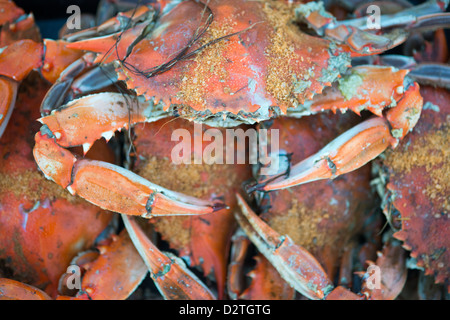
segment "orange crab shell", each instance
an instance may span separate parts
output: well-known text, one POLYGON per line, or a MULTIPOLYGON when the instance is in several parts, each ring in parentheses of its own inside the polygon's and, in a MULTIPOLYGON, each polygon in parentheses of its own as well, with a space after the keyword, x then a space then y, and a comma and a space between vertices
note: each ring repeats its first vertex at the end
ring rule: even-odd
MULTIPOLYGON (((126 80, 128 87, 148 99, 163 100, 166 109, 173 104, 188 106, 198 112, 215 113, 224 111, 249 117, 253 115, 268 119, 273 111, 271 106, 277 106, 285 113, 287 108, 310 99, 317 93, 321 93, 324 86, 329 86, 350 63, 349 53, 327 40, 310 36, 300 31, 293 21, 295 17, 292 7, 282 3, 259 1, 224 1, 212 0, 207 3, 213 15, 213 21, 204 34, 195 43, 190 42, 207 24, 209 12, 202 3, 191 1, 184 1, 159 20, 150 35, 139 41, 117 70, 120 80, 126 80), (171 60, 178 61, 155 76, 150 73, 171 60), (208 46, 196 52, 203 44, 208 46), (222 38, 214 44, 210 42, 222 38), (186 52, 177 57, 186 48, 186 52)), ((115 43, 105 47, 105 38, 72 43, 70 47, 98 52, 104 55, 115 43)), ((109 57, 115 55, 115 59, 122 59, 126 48, 122 43, 132 43, 126 39, 126 30, 117 47, 118 57, 115 48, 109 57)))
MULTIPOLYGON (((393 235, 398 239, 404 241, 404 247, 411 251, 411 256, 417 259, 417 265, 425 268, 426 275, 434 275, 437 283, 448 283, 450 276, 450 253, 448 249, 450 245, 448 234, 450 229, 450 204, 448 196, 450 192, 449 181, 450 170, 449 163, 449 154, 450 147, 448 137, 449 132, 450 96, 448 90, 429 87, 422 87, 421 92, 425 102, 421 117, 413 132, 409 133, 399 145, 395 151, 388 152, 384 164, 388 171, 389 182, 387 188, 390 193, 389 201, 400 214, 401 230, 393 235)), ((384 209, 389 218, 392 211, 388 206, 384 209)), ((395 216, 393 223, 399 222, 395 216)))

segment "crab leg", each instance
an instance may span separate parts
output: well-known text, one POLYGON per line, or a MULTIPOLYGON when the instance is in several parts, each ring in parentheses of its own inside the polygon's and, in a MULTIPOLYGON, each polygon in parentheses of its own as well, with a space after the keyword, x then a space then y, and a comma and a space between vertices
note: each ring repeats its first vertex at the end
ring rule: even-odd
POLYGON ((417 64, 419 65, 412 69, 409 75, 415 80, 421 84, 428 85, 443 87, 443 88, 450 89, 450 67, 448 64, 428 63, 417 64))
POLYGON ((63 39, 67 41, 72 42, 84 39, 93 38, 98 37, 104 35, 116 34, 121 32, 128 28, 133 29, 134 26, 141 22, 151 19, 155 12, 151 7, 145 6, 141 6, 135 9, 134 8, 126 12, 121 12, 116 16, 106 21, 100 25, 92 28, 82 30, 78 32, 68 34, 63 39))
MULTIPOLYGON (((71 87, 72 95, 75 95, 83 93, 84 94, 107 87, 108 86, 117 82, 118 81, 117 76, 115 72, 115 68, 113 64, 107 64, 105 65, 101 65, 96 67, 74 80, 71 87)), ((73 100, 73 97, 69 97, 70 100, 73 100)))
POLYGON ((214 300, 216 299, 206 286, 190 271, 186 267, 183 261, 179 258, 169 253, 164 254, 151 242, 135 221, 127 216, 122 215, 123 221, 128 232, 136 248, 150 271, 150 275, 158 289, 165 299, 198 300, 214 300))
MULTIPOLYGON (((440 12, 445 11, 448 1, 431 0, 409 8, 406 8, 394 14, 386 15, 382 15, 380 18, 380 27, 384 29, 396 27, 404 27, 417 28, 423 26, 423 23, 431 18, 439 17, 443 17, 440 12)), ((369 30, 369 25, 367 22, 367 17, 362 17, 362 18, 340 21, 336 21, 334 25, 344 25, 356 27, 361 30, 369 30)), ((438 28, 443 28, 446 24, 439 26, 435 26, 438 28)), ((436 21, 440 23, 444 21, 436 21)))
POLYGON ((390 108, 385 118, 373 118, 365 121, 345 132, 315 154, 293 166, 290 171, 289 176, 281 176, 249 188, 249 193, 255 190, 268 191, 283 189, 317 180, 334 178, 342 174, 350 172, 359 168, 373 159, 383 152, 390 146, 395 148, 399 142, 416 124, 420 116, 423 100, 419 92, 419 87, 417 82, 406 91, 396 107, 390 108))
MULTIPOLYGON (((99 5, 97 12, 96 25, 102 24, 116 15, 121 12, 129 11, 133 12, 136 8, 136 5, 140 2, 138 1, 116 0, 112 1, 108 0, 102 0, 99 5)), ((167 0, 158 0, 151 3, 146 4, 153 6, 153 8, 161 12, 167 11, 168 6, 170 10, 174 2, 176 3, 179 1, 167 0)), ((137 12, 133 15, 136 16, 137 12)))
POLYGON ((109 20, 120 12, 130 11, 136 7, 136 2, 133 2, 118 0, 111 1, 107 0, 101 0, 98 6, 96 17, 96 26, 100 25, 109 20))
POLYGON ((408 31, 404 28, 414 29, 435 30, 449 25, 450 15, 439 13, 445 10, 448 2, 444 1, 429 1, 421 5, 407 9, 393 15, 384 15, 380 17, 380 28, 386 29, 391 27, 395 27, 393 31, 380 35, 374 34, 365 30, 370 27, 366 17, 357 19, 337 22, 332 15, 325 11, 322 3, 311 2, 300 6, 296 9, 297 18, 304 21, 320 35, 324 35, 331 39, 339 41, 341 43, 346 44, 355 52, 354 56, 377 54, 395 47, 403 43, 408 38, 408 31))
POLYGON ((75 77, 78 75, 88 67, 91 66, 96 55, 92 53, 87 53, 82 57, 74 62, 70 65, 62 72, 57 80, 53 85, 44 98, 41 104, 40 110, 42 114, 49 114, 54 108, 62 105, 67 93, 70 88, 75 77))
POLYGON ((102 136, 109 140, 113 135, 115 131, 138 122, 151 122, 160 118, 162 113, 151 102, 127 101, 126 98, 131 99, 120 94, 104 93, 84 97, 74 101, 64 108, 53 111, 51 115, 38 119, 44 125, 35 138, 36 142, 33 153, 38 165, 47 177, 72 193, 80 196, 104 209, 131 215, 138 215, 149 218, 155 215, 193 215, 211 213, 225 208, 225 204, 201 200, 164 189, 121 167, 102 162, 76 158, 72 153, 64 148, 82 145, 85 154, 97 138, 102 136))
MULTIPOLYGON (((408 77, 422 85, 430 85, 450 89, 450 65, 443 63, 431 63, 427 62, 421 63, 417 63, 415 58, 401 55, 383 55, 381 56, 367 56, 353 59, 353 65, 356 61, 359 65, 366 64, 371 64, 375 63, 394 67, 398 69, 409 69, 408 77)), ((325 105, 320 103, 322 95, 319 95, 314 98, 312 107, 310 109, 315 110, 320 108, 324 109, 328 108, 335 111, 335 107, 332 105, 325 105)), ((342 99, 333 86, 331 95, 339 101, 342 99)), ((364 78, 370 81, 375 80, 375 77, 364 78)), ((380 67, 369 66, 375 69, 380 67)), ((327 91, 327 95, 330 96, 330 91, 327 91)), ((325 101, 330 101, 331 97, 325 101)), ((356 70, 361 67, 355 67, 356 70)), ((370 107, 367 108, 373 112, 370 107)), ((380 87, 384 87, 382 84, 380 87)), ((367 68, 368 66, 363 66, 367 68)))
POLYGON ((273 230, 256 215, 240 195, 236 194, 241 211, 234 214, 241 227, 253 243, 258 249, 272 264, 278 271, 285 281, 286 281, 296 290, 310 299, 322 299, 333 289, 333 285, 323 268, 311 254, 302 247, 297 245, 287 236, 282 236, 273 230))
POLYGON ((379 63, 386 65, 391 65, 400 69, 410 69, 408 76, 420 84, 429 85, 450 89, 450 65, 443 63, 432 63, 426 62, 418 64, 414 58, 400 55, 384 55, 379 57, 378 56, 379 63))

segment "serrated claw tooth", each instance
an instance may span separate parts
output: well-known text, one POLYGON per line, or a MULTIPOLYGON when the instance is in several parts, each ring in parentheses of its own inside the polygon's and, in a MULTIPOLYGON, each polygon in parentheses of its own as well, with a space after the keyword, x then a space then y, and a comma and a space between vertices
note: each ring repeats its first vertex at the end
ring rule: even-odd
POLYGON ((83 154, 86 155, 86 154, 90 149, 92 145, 89 143, 83 143, 82 148, 83 146, 83 154))
POLYGON ((108 131, 101 134, 103 135, 101 135, 104 139, 105 137, 105 139, 108 143, 110 139, 114 136, 114 132, 112 131, 108 131))

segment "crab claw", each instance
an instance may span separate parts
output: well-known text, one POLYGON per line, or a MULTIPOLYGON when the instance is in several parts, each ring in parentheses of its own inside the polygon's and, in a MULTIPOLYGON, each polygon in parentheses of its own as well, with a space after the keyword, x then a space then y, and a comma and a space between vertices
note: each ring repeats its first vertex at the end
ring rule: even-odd
POLYGON ((129 218, 125 215, 122 215, 124 224, 136 248, 150 271, 150 275, 158 289, 165 299, 198 300, 215 300, 214 296, 206 286, 190 271, 186 267, 183 261, 179 258, 169 253, 164 254, 151 242, 135 221, 129 218))
POLYGON ((244 267, 245 259, 249 246, 251 242, 246 236, 242 229, 238 229, 238 231, 233 235, 232 240, 230 263, 228 267, 227 288, 228 294, 232 300, 237 300, 239 296, 244 290, 244 267))
POLYGON ((106 93, 99 93, 74 100, 65 107, 54 111, 49 115, 38 120, 42 123, 41 133, 37 133, 35 138, 36 142, 33 153, 36 161, 46 176, 71 192, 102 208, 116 212, 131 215, 138 215, 148 218, 159 215, 195 215, 211 213, 228 207, 222 202, 201 200, 165 189, 148 181, 126 169, 100 161, 94 161, 83 159, 77 159, 66 147, 82 146, 85 154, 98 138, 103 137, 108 140, 112 137, 115 131, 127 128, 132 124, 140 122, 152 122, 157 120, 165 114, 151 101, 144 101, 120 94, 106 93))
MULTIPOLYGON (((112 236, 110 243, 99 246, 98 249, 99 253, 92 251, 82 253, 71 262, 71 265, 76 265, 85 270, 82 277, 81 289, 75 297, 61 296, 57 296, 59 300, 65 299, 80 300, 123 300, 127 298, 131 295, 144 279, 148 272, 146 267, 125 230, 124 230, 117 236, 112 236)), ((60 284, 71 281, 62 277, 60 284)), ((71 272, 64 275, 71 275, 71 272)))
POLYGON ((84 159, 78 159, 67 150, 57 144, 52 133, 44 127, 35 137, 36 142, 33 153, 38 165, 47 177, 67 189, 73 194, 77 194, 92 203, 107 210, 132 215, 138 215, 148 218, 158 215, 194 215, 211 213, 226 208, 226 204, 201 200, 162 188, 121 167, 104 162, 84 159))
POLYGON ((271 228, 258 217, 240 195, 236 194, 241 211, 234 214, 241 227, 253 243, 258 249, 271 263, 278 271, 283 279, 289 283, 293 288, 305 296, 311 299, 323 299, 332 291, 333 285, 323 268, 311 254, 302 247, 296 244, 287 236, 282 236, 271 228))
POLYGON ((397 141, 391 136, 388 122, 383 118, 373 118, 363 122, 349 130, 345 132, 315 154, 293 166, 290 171, 289 177, 281 176, 267 183, 263 183, 254 187, 253 190, 269 191, 288 188, 294 186, 318 180, 334 178, 342 174, 350 172, 359 168, 379 155, 390 145, 395 145, 397 141))
POLYGON ((382 251, 377 253, 378 257, 376 263, 370 262, 369 268, 374 269, 373 275, 380 275, 379 283, 373 281, 370 272, 366 272, 363 276, 362 293, 372 300, 393 300, 400 294, 406 282, 407 277, 406 258, 405 250, 398 244, 392 243, 386 243, 382 251))
MULTIPOLYGON (((96 56, 92 53, 86 53, 84 56, 76 60, 64 69, 52 87, 48 92, 44 98, 41 104, 41 114, 49 114, 53 109, 58 107, 62 105, 68 91, 75 77, 78 75, 88 67, 89 67, 96 56)), ((48 62, 43 66, 47 66, 49 64, 48 62)))
POLYGON ((420 83, 420 84, 429 85, 450 89, 450 67, 448 64, 428 63, 422 63, 414 67, 409 74, 411 78, 420 83))
POLYGON ((0 300, 51 300, 51 298, 44 292, 39 289, 29 285, 13 280, 5 278, 0 278, 0 300))
POLYGON ((396 107, 389 109, 386 117, 392 127, 391 133, 394 137, 398 139, 402 139, 409 132, 414 128, 418 120, 419 120, 423 104, 423 99, 420 93, 418 84, 415 83, 407 89, 402 98, 398 103, 396 107))
POLYGON ((54 110, 50 115, 37 119, 43 124, 45 124, 56 137, 59 145, 65 147, 70 147, 82 145, 85 152, 86 153, 96 140, 103 136, 107 141, 113 136, 115 131, 129 128, 129 126, 139 122, 153 122, 167 115, 150 101, 146 101, 117 93, 100 93, 98 94, 88 95, 72 101, 60 109, 54 110))

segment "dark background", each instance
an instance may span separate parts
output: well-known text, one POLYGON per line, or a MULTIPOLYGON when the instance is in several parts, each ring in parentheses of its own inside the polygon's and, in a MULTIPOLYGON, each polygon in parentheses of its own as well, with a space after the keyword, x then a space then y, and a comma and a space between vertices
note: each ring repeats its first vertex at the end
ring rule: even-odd
POLYGON ((98 6, 99 0, 13 0, 16 4, 28 13, 32 12, 34 15, 41 32, 43 38, 49 38, 58 39, 58 32, 65 23, 71 14, 66 13, 67 9, 70 5, 77 5, 80 7, 81 13, 88 13, 95 14, 98 6))
POLYGON ((18 6, 22 8, 27 12, 33 12, 37 20, 38 19, 46 19, 62 18, 70 16, 66 12, 68 6, 73 5, 78 5, 80 8, 82 13, 90 13, 94 14, 96 12, 99 0, 13 0, 18 6))

